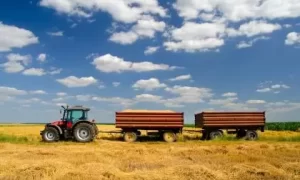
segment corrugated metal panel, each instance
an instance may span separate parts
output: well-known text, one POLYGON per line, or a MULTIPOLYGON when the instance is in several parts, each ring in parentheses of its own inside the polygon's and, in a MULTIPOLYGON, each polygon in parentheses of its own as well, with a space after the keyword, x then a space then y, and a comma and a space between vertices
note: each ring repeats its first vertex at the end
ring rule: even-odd
POLYGON ((119 128, 128 129, 132 128, 141 129, 167 129, 178 128, 182 128, 184 123, 184 113, 180 112, 116 112, 116 127, 119 128))
POLYGON ((265 112, 203 112, 201 113, 195 114, 195 126, 198 127, 220 127, 224 128, 228 127, 249 126, 249 127, 256 126, 264 126, 265 124, 265 112))

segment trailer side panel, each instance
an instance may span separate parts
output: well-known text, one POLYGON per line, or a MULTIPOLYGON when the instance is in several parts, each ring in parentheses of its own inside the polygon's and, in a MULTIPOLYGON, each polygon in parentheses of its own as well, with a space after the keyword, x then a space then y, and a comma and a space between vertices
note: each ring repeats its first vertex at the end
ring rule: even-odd
POLYGON ((128 129, 147 129, 151 130, 170 129, 179 129, 183 128, 184 122, 184 113, 182 112, 116 112, 116 126, 117 128, 128 129))
POLYGON ((203 112, 201 113, 195 114, 195 125, 196 127, 207 128, 237 128, 242 127, 240 128, 263 127, 265 124, 265 112, 203 112))

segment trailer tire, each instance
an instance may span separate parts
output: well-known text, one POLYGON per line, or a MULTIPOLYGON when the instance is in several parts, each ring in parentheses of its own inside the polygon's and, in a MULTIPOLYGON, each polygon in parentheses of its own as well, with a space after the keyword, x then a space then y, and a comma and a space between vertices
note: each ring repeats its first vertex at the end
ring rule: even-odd
POLYGON ((137 139, 137 133, 135 132, 125 132, 123 136, 124 140, 124 141, 129 142, 135 142, 137 139))
POLYGON ((46 127, 43 132, 42 135, 42 137, 43 141, 48 142, 54 142, 59 140, 60 138, 59 133, 57 129, 53 127, 46 127))
POLYGON ((216 131, 211 131, 209 134, 210 141, 211 140, 218 138, 222 138, 223 136, 223 135, 222 131, 218 130, 214 130, 216 131))
POLYGON ((175 142, 176 140, 176 134, 173 132, 167 132, 169 131, 163 133, 163 138, 165 142, 175 142))
POLYGON ((239 129, 237 132, 236 137, 239 139, 247 137, 246 136, 246 130, 242 129, 239 129))
POLYGON ((76 125, 74 129, 73 134, 74 136, 76 141, 81 142, 88 142, 93 141, 93 140, 95 136, 95 127, 94 129, 93 125, 86 123, 80 123, 76 125))
POLYGON ((256 131, 252 130, 248 130, 246 133, 246 135, 245 139, 248 140, 253 141, 258 139, 258 135, 256 131))

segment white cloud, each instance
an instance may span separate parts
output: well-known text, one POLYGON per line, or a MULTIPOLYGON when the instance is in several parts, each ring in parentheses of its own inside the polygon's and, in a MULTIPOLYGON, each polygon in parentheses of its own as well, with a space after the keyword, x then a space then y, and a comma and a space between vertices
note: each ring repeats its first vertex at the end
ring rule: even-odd
POLYGON ((223 99, 211 99, 209 100, 209 104, 214 105, 224 105, 232 103, 237 100, 239 99, 236 97, 232 97, 226 96, 229 98, 223 99))
POLYGON ((264 104, 267 103, 263 100, 249 100, 245 103, 250 104, 264 104))
POLYGON ((97 80, 93 77, 92 76, 88 77, 81 77, 79 78, 74 76, 70 76, 62 79, 57 79, 56 81, 70 88, 75 87, 84 87, 97 83, 97 80))
POLYGON ((111 15, 114 20, 119 21, 125 23, 132 23, 137 21, 144 14, 152 14, 159 15, 163 17, 166 16, 166 10, 160 6, 156 0, 150 0, 146 1, 138 0, 119 0, 117 4, 113 1, 101 0, 88 0, 90 1, 82 0, 75 0, 77 1, 69 0, 42 0, 39 4, 44 7, 47 7, 56 10, 57 12, 73 16, 77 16, 81 17, 90 18, 94 12, 102 11, 107 12, 111 15))
POLYGON ((114 104, 123 106, 127 107, 135 103, 134 102, 132 99, 130 99, 119 97, 92 97, 92 100, 102 102, 106 102, 114 104))
POLYGON ((135 42, 136 40, 144 38, 152 38, 154 37, 156 32, 162 32, 165 28, 166 26, 164 22, 162 21, 158 21, 154 20, 151 16, 144 16, 143 19, 138 20, 136 24, 127 32, 117 32, 113 33, 111 37, 108 39, 111 41, 125 45, 126 44, 131 44, 135 42))
POLYGON ((233 0, 229 1, 213 0, 205 0, 201 1, 195 0, 177 0, 174 6, 178 11, 179 15, 180 16, 186 19, 194 19, 203 17, 202 14, 213 16, 208 19, 213 19, 220 16, 226 20, 236 22, 249 19, 270 19, 268 20, 287 18, 294 18, 300 16, 300 2, 296 0, 284 0, 286 1, 278 0, 263 0, 265 1, 257 0, 233 0))
POLYGON ((281 92, 277 90, 284 89, 289 89, 290 87, 290 86, 283 84, 274 84, 272 85, 271 85, 268 87, 263 88, 255 90, 258 92, 269 92, 276 91, 273 93, 277 93, 281 92))
POLYGON ((284 24, 283 27, 288 28, 292 27, 292 25, 290 24, 284 24))
POLYGON ((25 66, 26 66, 30 63, 31 59, 31 56, 29 55, 24 55, 16 54, 10 53, 12 54, 8 54, 6 57, 8 61, 6 63, 0 64, 0 67, 3 67, 5 72, 10 73, 16 73, 21 71, 25 69, 24 65, 25 66))
POLYGON ((126 71, 145 72, 149 71, 162 70, 172 70, 176 68, 177 67, 167 65, 165 64, 153 64, 155 63, 145 61, 141 62, 136 62, 126 61, 123 59, 116 56, 112 56, 111 54, 106 54, 98 57, 93 60, 92 64, 95 65, 96 69, 100 70, 100 71, 108 73, 112 72, 116 72, 120 73, 126 71))
POLYGON ((114 82, 112 83, 114 87, 118 87, 120 84, 120 82, 114 82))
POLYGON ((60 74, 62 70, 62 68, 59 68, 51 67, 49 72, 47 73, 51 75, 60 74))
POLYGON ((68 94, 64 92, 59 92, 55 94, 58 96, 66 96, 68 94))
POLYGON ((90 101, 92 97, 89 95, 76 95, 76 99, 79 101, 90 101))
POLYGON ((42 76, 46 74, 47 73, 43 70, 45 69, 39 68, 29 68, 31 69, 27 69, 22 72, 22 74, 29 76, 42 76))
POLYGON ((43 90, 36 90, 34 91, 30 91, 31 94, 38 94, 42 95, 43 94, 48 94, 43 90))
POLYGON ((254 43, 255 43, 260 40, 266 40, 270 39, 269 37, 261 36, 256 38, 255 38, 247 42, 243 41, 241 41, 238 45, 237 43, 237 47, 238 49, 252 47, 254 43))
POLYGON ((151 78, 149 79, 142 79, 135 82, 132 87, 135 89, 139 89, 152 90, 160 88, 166 87, 166 84, 162 83, 159 83, 161 82, 157 79, 155 78, 151 78))
POLYGON ((179 96, 179 97, 172 98, 170 99, 166 99, 170 102, 175 104, 186 103, 197 103, 202 102, 205 100, 203 99, 211 98, 213 95, 211 91, 212 91, 211 89, 207 88, 200 88, 196 87, 184 86, 174 85, 176 86, 164 88, 166 89, 164 90, 166 91, 179 96))
POLYGON ((29 45, 38 43, 38 37, 35 36, 31 31, 21 28, 15 26, 7 25, 3 24, 0 20, 0 35, 1 33, 0 40, 0 52, 5 52, 10 51, 14 48, 22 48, 29 45))
POLYGON ((237 96, 237 93, 233 92, 228 92, 221 95, 224 97, 233 97, 237 96))
POLYGON ((59 31, 55 32, 47 32, 48 35, 53 36, 63 36, 63 31, 59 31))
POLYGON ((300 33, 295 32, 291 32, 287 34, 285 42, 286 45, 290 45, 299 44, 300 42, 300 33))
POLYGON ((152 46, 154 47, 148 46, 144 52, 145 55, 153 54, 153 53, 157 52, 157 51, 159 48, 159 46, 152 46))
POLYGON ((162 98, 163 97, 155 95, 149 94, 139 94, 141 95, 137 95, 135 98, 136 101, 141 102, 160 102, 162 98))
POLYGON ((37 60, 41 62, 45 62, 46 60, 47 55, 44 53, 42 53, 38 55, 37 60))
POLYGON ((227 31, 228 35, 231 36, 245 36, 250 37, 262 34, 268 34, 273 32, 273 31, 281 29, 281 26, 278 24, 272 24, 262 20, 258 21, 254 20, 247 23, 241 25, 238 30, 237 30, 230 28, 227 31))
POLYGON ((221 38, 224 34, 225 30, 225 26, 224 24, 216 23, 203 23, 185 22, 183 26, 179 28, 172 29, 170 33, 171 39, 173 40, 164 42, 164 46, 166 47, 166 50, 173 51, 177 52, 175 51, 183 50, 187 52, 204 51, 206 51, 217 48, 223 45, 225 41, 221 38))
POLYGON ((173 81, 178 81, 191 79, 191 75, 189 74, 185 74, 187 75, 181 75, 174 78, 171 78, 168 80, 173 81))
POLYGON ((109 40, 114 42, 117 43, 125 45, 130 44, 131 44, 137 40, 138 39, 138 35, 135 33, 130 31, 128 32, 121 32, 113 33, 113 34, 109 39, 109 40))
POLYGON ((7 101, 9 101, 14 100, 15 96, 26 95, 27 93, 26 91, 17 89, 12 87, 10 87, 0 86, 0 102, 7 101))
POLYGON ((271 88, 261 88, 263 89, 258 89, 255 91, 260 92, 270 92, 271 90, 271 88))

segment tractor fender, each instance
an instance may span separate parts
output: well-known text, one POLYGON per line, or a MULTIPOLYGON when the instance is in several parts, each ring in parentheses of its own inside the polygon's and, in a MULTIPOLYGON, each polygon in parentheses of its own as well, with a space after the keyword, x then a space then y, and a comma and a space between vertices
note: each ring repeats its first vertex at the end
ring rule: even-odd
POLYGON ((74 125, 73 123, 72 129, 74 129, 78 124, 83 123, 87 123, 92 125, 95 124, 91 122, 86 120, 80 120, 82 121, 77 121, 74 125))
POLYGON ((47 125, 47 127, 52 127, 56 128, 59 132, 59 134, 63 134, 63 133, 62 129, 58 126, 57 125, 53 125, 49 124, 51 125, 47 125))

